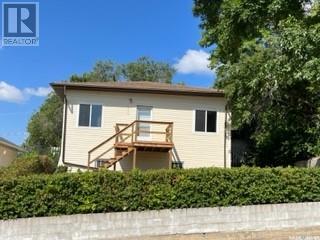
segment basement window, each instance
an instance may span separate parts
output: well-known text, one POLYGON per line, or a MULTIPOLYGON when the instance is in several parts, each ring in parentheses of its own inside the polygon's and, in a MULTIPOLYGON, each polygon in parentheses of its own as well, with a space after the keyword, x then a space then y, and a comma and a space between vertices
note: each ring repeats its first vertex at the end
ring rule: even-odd
POLYGON ((79 107, 79 116, 78 125, 82 127, 101 127, 102 111, 102 105, 86 104, 80 104, 79 107))
POLYGON ((172 162, 172 168, 175 169, 183 169, 183 162, 172 162))
POLYGON ((217 131, 217 113, 216 111, 200 110, 195 110, 195 132, 211 132, 213 133, 217 131))

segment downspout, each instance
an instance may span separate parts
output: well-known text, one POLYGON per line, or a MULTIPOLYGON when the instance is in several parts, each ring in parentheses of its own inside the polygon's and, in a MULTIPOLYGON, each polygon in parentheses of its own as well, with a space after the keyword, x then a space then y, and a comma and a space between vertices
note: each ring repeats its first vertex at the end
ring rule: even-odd
POLYGON ((66 94, 66 86, 64 86, 63 95, 64 110, 64 114, 62 115, 64 116, 63 123, 63 131, 62 135, 63 139, 62 142, 63 140, 62 151, 62 162, 65 166, 66 162, 65 164, 65 149, 66 133, 67 116, 67 108, 68 104, 66 94))
POLYGON ((225 107, 225 121, 224 126, 225 124, 224 131, 224 168, 227 168, 227 152, 226 154, 227 148, 227 135, 228 119, 228 104, 226 104, 225 107))
MULTIPOLYGON (((63 94, 64 110, 64 117, 63 122, 64 120, 63 126, 63 130, 62 137, 63 143, 61 152, 62 156, 62 163, 67 166, 71 167, 82 168, 88 169, 88 166, 81 165, 72 163, 65 162, 65 155, 66 137, 67 121, 67 117, 68 101, 66 95, 66 86, 64 86, 63 94)), ((94 168, 92 168, 92 169, 96 169, 94 168)), ((90 168, 91 170, 91 166, 90 168)))

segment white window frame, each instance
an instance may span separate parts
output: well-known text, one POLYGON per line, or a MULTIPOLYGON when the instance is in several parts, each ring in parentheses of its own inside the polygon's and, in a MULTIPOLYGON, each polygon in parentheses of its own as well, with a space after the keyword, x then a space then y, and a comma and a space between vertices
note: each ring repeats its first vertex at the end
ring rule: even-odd
POLYGON ((103 104, 99 103, 91 103, 85 102, 87 103, 82 102, 78 104, 78 108, 77 121, 77 127, 80 128, 88 128, 97 129, 102 128, 103 124, 103 104), (80 126, 79 123, 80 117, 79 119, 80 115, 80 105, 90 105, 89 122, 89 126, 80 126), (101 124, 100 128, 99 126, 91 126, 92 111, 92 107, 93 105, 97 105, 101 106, 101 124))
POLYGON ((213 135, 217 135, 219 131, 218 126, 219 126, 218 121, 218 111, 215 109, 209 109, 197 108, 193 110, 193 118, 192 131, 193 133, 202 135, 203 134, 208 135, 206 134, 213 135), (207 132, 207 115, 208 111, 216 112, 216 131, 214 132, 207 132), (205 111, 205 131, 196 131, 196 111, 205 111))

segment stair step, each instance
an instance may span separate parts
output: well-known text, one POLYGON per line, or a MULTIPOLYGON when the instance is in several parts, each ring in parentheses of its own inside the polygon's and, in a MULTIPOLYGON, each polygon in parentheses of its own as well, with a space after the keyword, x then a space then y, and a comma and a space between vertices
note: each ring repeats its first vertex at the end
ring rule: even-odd
POLYGON ((129 154, 135 149, 131 147, 126 150, 121 152, 120 154, 116 154, 115 158, 103 159, 99 159, 100 161, 102 160, 105 164, 104 163, 103 167, 108 168, 109 168, 115 164, 116 163, 123 159, 125 157, 129 155, 129 154))
POLYGON ((97 161, 103 162, 107 162, 117 159, 115 158, 109 158, 107 159, 97 159, 97 161))
POLYGON ((122 154, 122 155, 116 157, 117 160, 118 158, 118 160, 123 158, 128 155, 127 154, 126 152, 126 154, 122 154))

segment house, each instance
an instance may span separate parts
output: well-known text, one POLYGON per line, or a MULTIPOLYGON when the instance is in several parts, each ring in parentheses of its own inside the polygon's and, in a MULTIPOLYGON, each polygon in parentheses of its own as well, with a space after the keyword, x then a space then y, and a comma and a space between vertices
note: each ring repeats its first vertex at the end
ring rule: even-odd
POLYGON ((113 170, 126 171, 135 168, 143 169, 178 168, 223 167, 231 167, 231 159, 230 115, 227 110, 223 91, 214 89, 189 87, 181 85, 174 85, 162 83, 144 82, 58 82, 50 84, 64 102, 63 128, 60 164, 68 166, 72 169, 83 168, 93 169, 103 167, 113 170))
POLYGON ((20 147, 13 143, 1 137, 0 138, 0 167, 5 167, 11 164, 13 160, 15 160, 19 152, 23 152, 24 150, 20 147))

